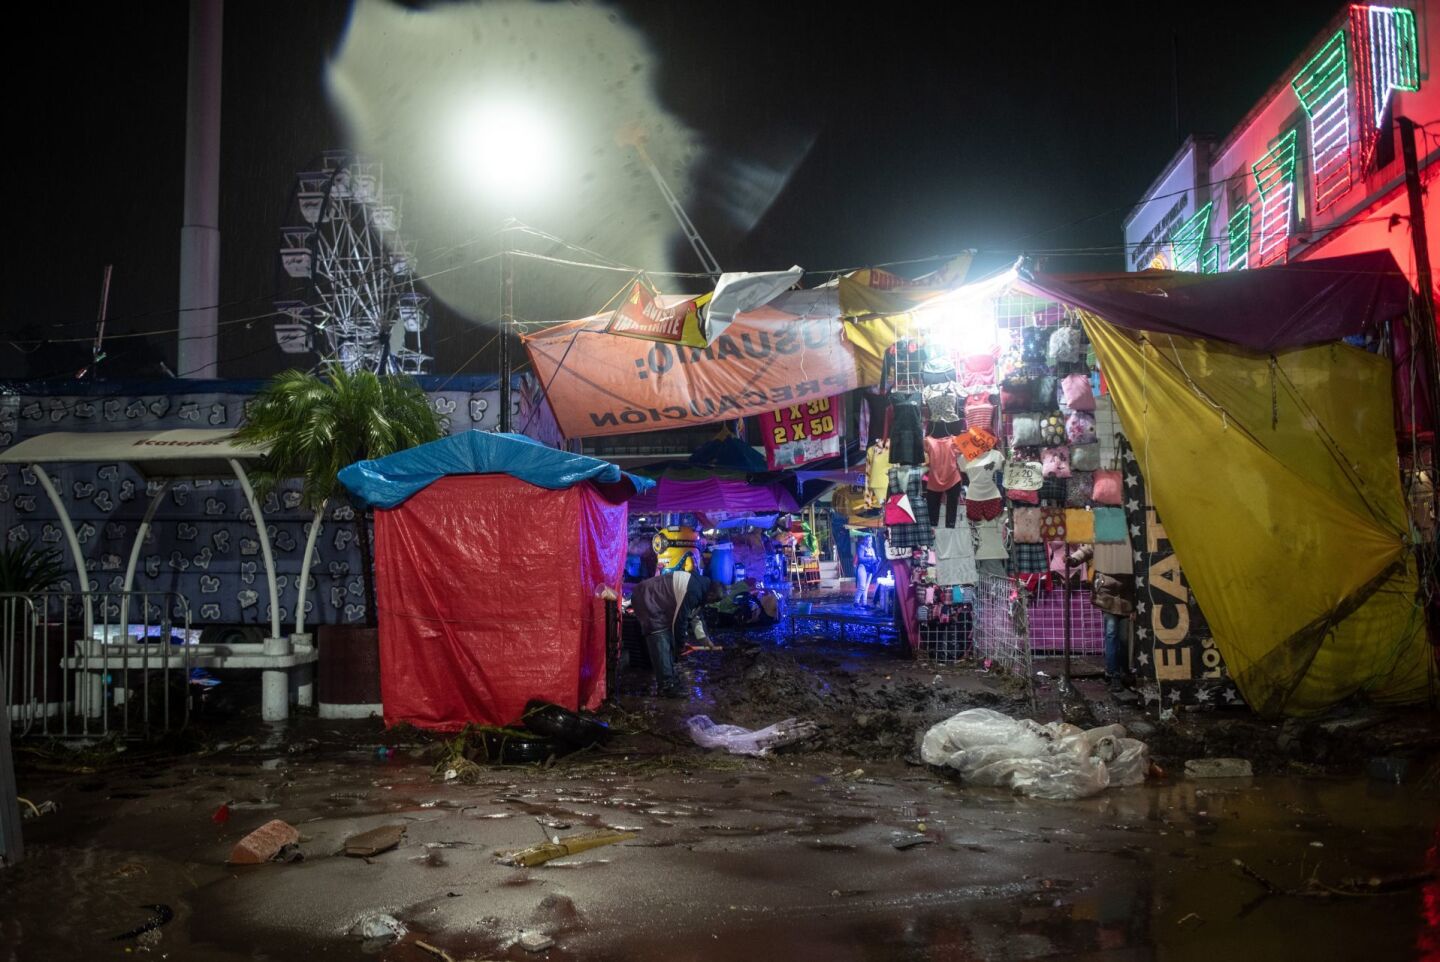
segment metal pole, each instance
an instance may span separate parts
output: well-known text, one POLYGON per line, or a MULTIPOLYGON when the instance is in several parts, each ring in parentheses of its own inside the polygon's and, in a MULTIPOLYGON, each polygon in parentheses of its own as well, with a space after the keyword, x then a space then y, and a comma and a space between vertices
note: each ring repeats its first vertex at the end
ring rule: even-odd
POLYGON ((189 45, 184 209, 181 236, 177 359, 180 378, 215 378, 218 373, 217 360, 220 245, 219 210, 221 71, 223 44, 223 0, 191 0, 189 45))
POLYGON ((499 354, 499 428, 502 433, 512 431, 511 372, 512 368, 510 348, 510 342, 513 325, 514 261, 511 245, 510 233, 516 223, 509 219, 502 228, 502 276, 499 354))
MULTIPOLYGON (((1422 308, 1418 334, 1419 348, 1427 366, 1431 404, 1432 432, 1440 432, 1440 356, 1436 343, 1436 313, 1433 278, 1419 174, 1414 121, 1403 116, 1396 119, 1400 132, 1410 215, 1411 237, 1417 268, 1416 279, 1422 308)), ((1440 484, 1435 484, 1437 470, 1440 466, 1436 453, 1440 446, 1432 435, 1430 474, 1434 489, 1432 511, 1440 519, 1440 484)), ((1432 538, 1431 543, 1418 546, 1422 562, 1428 552, 1431 562, 1435 560, 1436 545, 1432 538)), ((1418 472, 1421 466, 1417 464, 1411 469, 1418 472)), ((1416 345, 1412 345, 1412 359, 1416 345)))
POLYGON ((0 861, 11 866, 23 858, 23 843, 17 785, 14 773, 10 726, 10 715, 6 693, 7 679, 0 679, 0 718, 0 861))
POLYGON ((1440 430, 1440 386, 1434 380, 1440 372, 1440 363, 1437 359, 1435 324, 1436 316, 1434 285, 1423 203, 1423 195, 1419 174, 1414 123, 1405 116, 1397 119, 1400 130, 1410 211, 1411 238, 1417 267, 1417 282, 1420 302, 1425 308, 1420 343, 1431 374, 1432 401, 1437 419, 1435 427, 1440 430))
POLYGON ((1072 621, 1071 612, 1072 590, 1071 565, 1067 555, 1065 566, 1063 594, 1064 611, 1063 616, 1063 653, 1061 691, 1066 692, 1072 691, 1071 670, 1072 636, 1072 621))

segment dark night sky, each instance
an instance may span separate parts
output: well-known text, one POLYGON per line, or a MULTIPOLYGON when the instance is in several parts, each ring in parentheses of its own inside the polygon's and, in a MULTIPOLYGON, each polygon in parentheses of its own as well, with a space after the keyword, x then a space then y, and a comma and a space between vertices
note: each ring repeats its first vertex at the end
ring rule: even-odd
MULTIPOLYGON (((620 3, 617 8, 657 51, 660 101, 701 135, 719 159, 731 150, 757 156, 795 131, 815 140, 771 209, 747 232, 729 229, 706 201, 707 170, 697 170, 691 212, 726 269, 839 268, 980 248, 991 267, 1012 261, 1016 251, 1084 250, 1048 263, 1053 270, 1119 269, 1120 220, 1173 152, 1172 37, 1179 43, 1181 125, 1185 131, 1227 132, 1338 9, 1336 3, 1281 0, 1224 11, 1219 4, 1060 3, 882 7, 865 16, 838 14, 839 5, 677 2, 620 3)), ((92 336, 102 266, 116 264, 110 306, 111 334, 174 328, 182 198, 187 10, 182 3, 94 5, 56 29, 63 36, 35 96, 11 101, 11 243, 4 303, 6 333, 20 343, 0 348, 0 376, 69 374, 84 363, 90 347, 32 341, 92 336)), ((226 11, 222 151, 222 321, 269 311, 276 287, 276 240, 295 172, 340 139, 340 126, 324 95, 324 66, 346 27, 346 3, 231 0, 226 11)), ((285 366, 266 321, 227 326, 220 352, 224 377, 260 376, 285 366)), ((174 365, 174 335, 112 341, 105 377, 159 373, 157 358, 174 365)), ((445 374, 465 357, 481 331, 441 311, 432 330, 446 345, 434 369, 445 374)), ((12 31, 8 59, 14 72, 33 62, 32 37, 12 31)), ((484 351, 465 370, 493 371, 493 357, 484 351)), ((37 90, 33 76, 12 75, 11 88, 37 90)), ((689 250, 672 242, 681 266, 690 264, 689 250)), ((576 304, 570 317, 598 306, 576 304)))

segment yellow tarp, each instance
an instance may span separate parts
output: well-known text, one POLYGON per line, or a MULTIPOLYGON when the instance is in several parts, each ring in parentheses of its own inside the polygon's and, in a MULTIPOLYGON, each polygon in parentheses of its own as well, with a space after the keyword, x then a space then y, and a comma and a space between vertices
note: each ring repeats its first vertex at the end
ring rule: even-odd
MULTIPOLYGON (((1359 691, 1385 704, 1421 701, 1431 683, 1432 656, 1425 634, 1393 433, 1389 360, 1337 343, 1285 351, 1272 358, 1220 342, 1122 330, 1092 315, 1083 317, 1148 489, 1226 664, 1246 700, 1262 714, 1313 715, 1359 691)), ((1148 586, 1139 585, 1139 600, 1144 603, 1148 586)))
POLYGON ((881 376, 884 351, 900 338, 910 336, 916 327, 915 310, 939 296, 953 291, 966 281, 973 261, 973 253, 964 253, 950 260, 938 270, 912 282, 882 269, 865 268, 838 279, 838 297, 847 340, 854 345, 859 382, 863 386, 879 385, 881 376))
POLYGON ((877 316, 859 320, 847 318, 843 319, 845 337, 853 345, 860 386, 874 386, 879 384, 882 375, 883 357, 886 349, 900 338, 910 336, 915 324, 913 315, 905 313, 887 316, 877 316))

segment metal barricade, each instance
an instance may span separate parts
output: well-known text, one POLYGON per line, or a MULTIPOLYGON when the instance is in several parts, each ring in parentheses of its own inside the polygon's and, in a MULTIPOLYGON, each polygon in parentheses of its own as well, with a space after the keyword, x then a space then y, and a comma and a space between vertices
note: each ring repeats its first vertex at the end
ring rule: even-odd
POLYGON ((18 594, 0 592, 0 685, 5 685, 12 729, 16 737, 87 738, 117 733, 122 737, 140 737, 188 724, 190 705, 189 680, 196 661, 196 633, 192 630, 190 609, 185 597, 169 592, 53 592, 18 594))

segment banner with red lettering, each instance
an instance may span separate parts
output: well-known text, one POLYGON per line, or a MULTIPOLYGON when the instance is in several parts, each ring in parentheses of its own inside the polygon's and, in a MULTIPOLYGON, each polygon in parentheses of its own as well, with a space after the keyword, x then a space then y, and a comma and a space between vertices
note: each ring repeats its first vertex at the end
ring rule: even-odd
MULTIPOLYGON (((786 292, 764 307, 742 314, 708 347, 693 347, 608 334, 609 314, 555 326, 524 338, 527 354, 566 438, 625 434, 712 423, 771 412, 794 404, 827 399, 860 386, 854 351, 845 337, 835 288, 786 292)), ((660 295, 657 303, 667 309, 690 299, 684 296, 660 295)))
POLYGON ((642 280, 636 280, 629 294, 612 314, 606 329, 608 333, 650 340, 701 346, 706 343, 700 314, 713 296, 709 293, 671 303, 662 303, 659 296, 652 292, 642 280))
POLYGON ((787 406, 776 411, 763 413, 758 418, 766 449, 767 466, 771 470, 791 468, 839 454, 841 445, 841 426, 843 422, 843 396, 838 395, 787 406))

